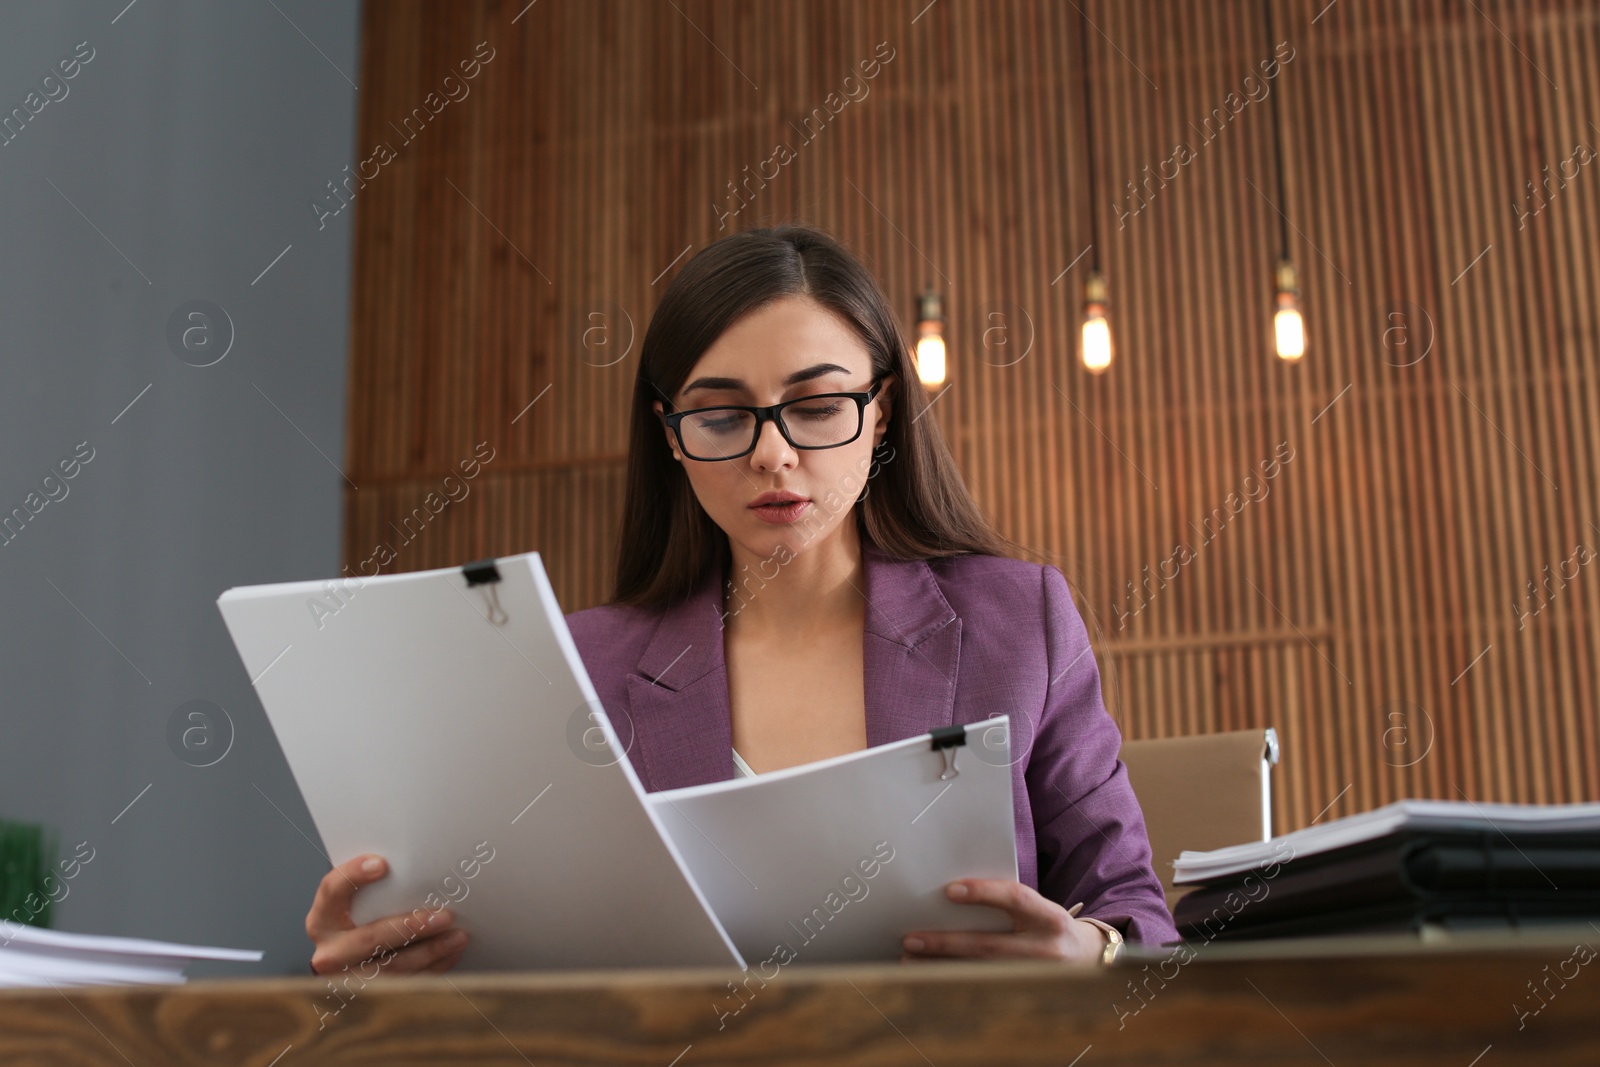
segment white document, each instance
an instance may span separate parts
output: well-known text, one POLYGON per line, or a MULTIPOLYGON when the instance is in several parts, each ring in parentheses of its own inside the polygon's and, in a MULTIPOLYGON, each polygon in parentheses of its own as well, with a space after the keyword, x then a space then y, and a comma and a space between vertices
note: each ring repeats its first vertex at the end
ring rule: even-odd
POLYGON ((1174 884, 1188 884, 1243 873, 1294 857, 1307 856, 1373 840, 1402 831, 1547 832, 1600 830, 1600 803, 1548 805, 1408 799, 1259 842, 1236 845, 1208 851, 1184 850, 1175 862, 1174 884))
POLYGON ((898 960, 903 935, 916 929, 1010 931, 1011 918, 994 908, 949 902, 943 886, 962 877, 1018 878, 1007 721, 1004 717, 966 725, 962 744, 934 750, 929 734, 758 776, 646 794, 715 911, 749 965, 759 970, 792 962, 898 960))
POLYGON ((243 950, 183 944, 124 937, 68 933, 0 920, 0 987, 21 987, 59 985, 141 984, 185 983, 184 967, 193 960, 259 961, 263 954, 258 950, 243 950))
POLYGON ((370 851, 387 857, 391 873, 357 892, 352 918, 358 924, 421 907, 448 906, 473 939, 461 961, 465 970, 558 969, 627 966, 745 965, 660 827, 630 763, 604 754, 622 752, 589 679, 536 552, 494 560, 500 580, 470 587, 461 567, 332 582, 307 582, 229 589, 217 601, 333 864, 370 851), (595 729, 603 730, 604 746, 591 745, 595 729))
POLYGON ((960 877, 1017 878, 1008 724, 1002 717, 758 776, 646 795, 597 699, 536 552, 492 561, 499 580, 469 586, 473 565, 347 582, 304 582, 230 589, 217 602, 334 864, 368 851, 386 856, 392 873, 356 893, 354 922, 447 905, 474 938, 461 963, 468 970, 763 964, 785 942, 791 950, 771 962, 897 959, 901 936, 914 929, 1007 930, 1011 921, 993 908, 953 904, 942 886, 960 877))

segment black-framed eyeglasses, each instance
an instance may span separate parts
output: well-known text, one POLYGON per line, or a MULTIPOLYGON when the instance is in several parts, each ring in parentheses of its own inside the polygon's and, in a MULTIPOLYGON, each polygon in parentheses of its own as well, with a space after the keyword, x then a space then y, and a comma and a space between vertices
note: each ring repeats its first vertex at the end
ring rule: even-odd
POLYGON ((868 391, 815 394, 767 406, 722 405, 665 414, 662 419, 674 433, 685 456, 700 461, 734 460, 755 450, 763 423, 773 421, 786 441, 796 449, 814 450, 840 447, 858 439, 864 424, 864 408, 881 391, 882 379, 875 379, 868 391))

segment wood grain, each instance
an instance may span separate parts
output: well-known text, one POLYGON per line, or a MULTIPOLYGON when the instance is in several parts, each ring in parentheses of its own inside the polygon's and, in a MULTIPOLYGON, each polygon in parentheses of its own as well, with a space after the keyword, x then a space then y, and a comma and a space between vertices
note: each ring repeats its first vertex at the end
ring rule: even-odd
POLYGON ((9 991, 0 994, 0 1062, 21 1065, 360 1065, 642 1065, 897 1065, 1090 1064, 1355 1064, 1468 1066, 1487 1053, 1495 1064, 1590 1065, 1600 1056, 1600 998, 1593 996, 1594 968, 1571 963, 1573 944, 1546 939, 1517 950, 1383 954, 1285 959, 1225 959, 1223 946, 1200 946, 1188 963, 1135 961, 1109 969, 1015 962, 788 967, 729 992, 736 972, 688 971, 426 976, 352 984, 339 1000, 316 978, 194 982, 185 988, 9 991), (1563 969, 1579 975, 1534 999, 1525 986, 1563 969))
POLYGON ((354 566, 481 441, 497 450, 470 493, 430 522, 386 571, 445 565, 538 548, 569 611, 607 596, 626 447, 626 407, 644 327, 666 283, 692 252, 732 230, 800 218, 832 230, 863 256, 895 299, 908 329, 925 284, 936 285, 949 314, 951 386, 929 414, 949 438, 977 499, 1010 537, 1064 570, 1081 591, 1113 712, 1132 738, 1275 725, 1283 738, 1277 825, 1295 827, 1407 796, 1543 802, 1600 799, 1594 568, 1584 567, 1535 616, 1527 583, 1544 581, 1579 544, 1600 556, 1600 162, 1582 167, 1535 215, 1519 216, 1528 181, 1557 169, 1579 143, 1600 148, 1600 5, 1593 0, 1271 0, 1274 34, 1295 50, 1266 86, 1278 96, 1285 188, 1276 189, 1266 99, 1251 99, 1246 79, 1268 57, 1260 0, 1087 0, 1098 203, 1087 204, 1078 12, 1044 0, 679 0, 677 3, 388 0, 365 8, 359 145, 394 139, 393 123, 483 40, 496 56, 472 83, 363 190, 357 202, 345 562, 354 566), (1087 375, 1075 360, 1090 211, 1099 219, 1117 358, 1105 376, 1087 375), (1281 211, 1300 273, 1309 352, 1297 366, 1270 351, 1272 269, 1281 211), (827 96, 885 41, 896 50, 868 92, 828 117, 827 96), (779 142, 797 156, 736 213, 728 185, 754 173, 779 142), (1195 157, 1133 211, 1128 186, 1187 142, 1195 157), (1130 600, 1180 542, 1195 552, 1171 579, 1130 600), (1280 442, 1295 450, 1273 479, 1258 477, 1280 442), (817 107, 828 120, 812 140, 798 132, 817 107), (1205 119, 1222 107, 1226 120, 1206 139, 1205 119))

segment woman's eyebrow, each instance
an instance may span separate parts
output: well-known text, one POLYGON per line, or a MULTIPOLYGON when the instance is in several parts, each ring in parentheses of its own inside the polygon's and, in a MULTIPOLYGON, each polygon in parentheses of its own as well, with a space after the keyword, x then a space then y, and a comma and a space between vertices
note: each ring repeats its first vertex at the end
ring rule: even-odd
MULTIPOLYGON (((783 381, 783 386, 790 386, 833 373, 851 374, 847 368, 831 363, 820 363, 787 376, 783 381)), ((723 377, 702 377, 695 380, 681 390, 682 395, 698 389, 748 390, 747 383, 740 379, 723 377)))

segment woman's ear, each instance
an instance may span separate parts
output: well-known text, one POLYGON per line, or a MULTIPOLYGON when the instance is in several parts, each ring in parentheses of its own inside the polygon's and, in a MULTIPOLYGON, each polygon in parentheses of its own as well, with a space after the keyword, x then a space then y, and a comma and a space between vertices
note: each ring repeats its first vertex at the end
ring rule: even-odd
POLYGON ((658 420, 662 420, 662 429, 673 458, 681 463, 682 458, 672 431, 664 424, 664 408, 660 400, 652 401, 652 408, 658 420))
POLYGON ((881 444, 893 413, 895 392, 893 387, 898 383, 895 375, 890 375, 884 379, 875 401, 878 411, 874 427, 874 448, 881 444))

